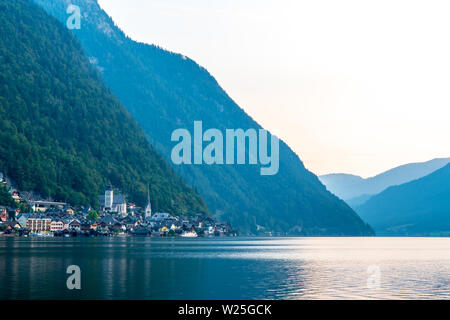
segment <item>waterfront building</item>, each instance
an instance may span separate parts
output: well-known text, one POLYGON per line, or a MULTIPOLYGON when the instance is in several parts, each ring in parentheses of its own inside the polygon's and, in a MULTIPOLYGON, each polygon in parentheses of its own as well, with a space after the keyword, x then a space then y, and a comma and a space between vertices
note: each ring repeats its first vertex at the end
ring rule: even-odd
POLYGON ((35 233, 46 232, 50 232, 52 219, 47 218, 31 218, 27 220, 27 227, 31 232, 35 233))
POLYGON ((61 231, 65 229, 64 226, 65 228, 64 222, 61 220, 53 220, 50 225, 50 231, 53 232, 57 232, 61 231))
POLYGON ((81 230, 81 226, 80 222, 76 219, 72 220, 69 224, 69 228, 72 229, 79 231, 81 230))
POLYGON ((16 218, 16 220, 22 227, 23 228, 27 226, 27 223, 28 219, 33 218, 39 218, 38 216, 33 213, 20 213, 16 218))

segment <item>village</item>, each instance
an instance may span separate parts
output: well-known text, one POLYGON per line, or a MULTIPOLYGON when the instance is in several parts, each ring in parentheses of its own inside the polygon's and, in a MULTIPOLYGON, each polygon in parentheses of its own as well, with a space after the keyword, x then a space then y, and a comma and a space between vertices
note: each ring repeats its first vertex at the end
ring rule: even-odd
POLYGON ((115 192, 112 186, 107 187, 104 194, 99 196, 100 209, 98 212, 90 207, 73 207, 68 203, 44 200, 29 200, 30 196, 25 192, 23 196, 20 192, 7 184, 1 174, 0 179, 1 184, 8 187, 10 195, 16 203, 26 204, 30 212, 21 212, 21 209, 15 209, 10 207, 0 206, 0 236, 39 237, 89 237, 106 236, 125 237, 130 236, 153 237, 181 237, 186 238, 236 236, 237 232, 227 223, 219 223, 209 216, 204 214, 188 215, 176 215, 158 212, 152 213, 149 190, 146 208, 142 208, 126 201, 126 197, 122 194, 115 192))

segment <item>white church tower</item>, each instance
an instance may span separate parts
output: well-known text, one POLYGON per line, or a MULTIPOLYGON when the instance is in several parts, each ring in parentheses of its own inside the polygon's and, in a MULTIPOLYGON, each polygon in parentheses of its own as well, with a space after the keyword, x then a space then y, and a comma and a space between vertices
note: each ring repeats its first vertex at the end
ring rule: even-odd
POLYGON ((112 186, 108 186, 105 192, 105 200, 104 207, 106 211, 111 211, 113 206, 114 196, 114 192, 112 186))
POLYGON ((150 195, 150 191, 148 186, 148 200, 147 205, 145 209, 145 219, 150 219, 152 214, 151 206, 150 195))

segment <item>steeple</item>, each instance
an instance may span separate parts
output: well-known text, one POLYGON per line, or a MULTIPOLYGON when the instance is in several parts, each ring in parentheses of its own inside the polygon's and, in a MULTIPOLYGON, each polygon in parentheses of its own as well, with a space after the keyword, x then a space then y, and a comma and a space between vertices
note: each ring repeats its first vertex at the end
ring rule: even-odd
POLYGON ((148 194, 147 205, 145 211, 145 219, 149 219, 151 217, 152 213, 151 206, 150 194, 149 185, 148 188, 148 194))

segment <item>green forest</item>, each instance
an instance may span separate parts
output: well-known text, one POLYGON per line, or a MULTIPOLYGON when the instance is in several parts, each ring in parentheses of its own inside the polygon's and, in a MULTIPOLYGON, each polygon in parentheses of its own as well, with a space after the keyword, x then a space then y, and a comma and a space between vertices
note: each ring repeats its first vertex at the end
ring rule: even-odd
MULTIPOLYGON (((151 144, 168 160, 173 146, 170 141, 171 133, 178 128, 192 129, 194 121, 202 120, 205 129, 214 128, 221 130, 230 129, 257 129, 262 128, 233 101, 206 69, 184 56, 163 50, 157 46, 134 42, 115 26, 114 22, 99 6, 96 0, 70 0, 73 4, 79 6, 86 17, 82 19, 82 29, 72 31, 89 57, 94 57, 105 82, 142 127, 151 144)), ((196 188, 215 217, 220 220, 228 221, 239 228, 242 233, 253 234, 270 231, 300 235, 373 235, 372 231, 348 205, 327 191, 315 175, 306 169, 298 156, 282 141, 280 147, 280 170, 277 176, 261 177, 258 166, 233 165, 213 166, 186 165, 174 167, 177 172, 189 184, 196 188)), ((62 22, 67 20, 67 0, 33 0, 62 22)))
POLYGON ((16 203, 9 193, 5 185, 0 184, 0 206, 4 206, 14 208, 18 207, 16 203))
POLYGON ((143 205, 146 199, 146 190, 149 183, 154 210, 183 214, 198 213, 209 213, 200 196, 182 181, 159 154, 151 146, 141 129, 119 101, 103 83, 100 75, 90 64, 77 40, 62 24, 35 5, 25 0, 10 1, 0 0, 0 171, 12 178, 23 191, 36 191, 44 197, 68 202, 74 205, 98 205, 98 195, 104 192, 105 186, 110 183, 128 195, 128 200, 143 205))

